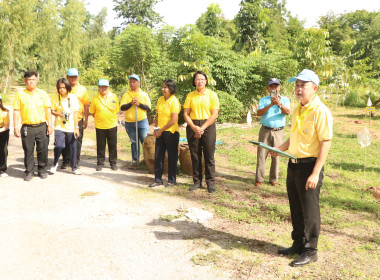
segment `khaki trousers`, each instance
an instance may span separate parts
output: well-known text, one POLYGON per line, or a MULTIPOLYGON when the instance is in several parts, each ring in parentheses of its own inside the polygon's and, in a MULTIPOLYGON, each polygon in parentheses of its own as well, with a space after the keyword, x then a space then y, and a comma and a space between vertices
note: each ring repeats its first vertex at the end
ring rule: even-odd
MULTIPOLYGON (((284 139, 284 129, 277 131, 272 130, 265 128, 262 126, 259 132, 259 142, 262 142, 268 145, 273 147, 278 146, 282 144, 284 139)), ((257 154, 256 178, 255 182, 263 182, 265 175, 265 162, 268 155, 268 150, 260 147, 258 147, 257 154)), ((279 167, 279 157, 274 157, 276 158, 271 158, 271 163, 269 181, 272 183, 278 183, 279 167)))

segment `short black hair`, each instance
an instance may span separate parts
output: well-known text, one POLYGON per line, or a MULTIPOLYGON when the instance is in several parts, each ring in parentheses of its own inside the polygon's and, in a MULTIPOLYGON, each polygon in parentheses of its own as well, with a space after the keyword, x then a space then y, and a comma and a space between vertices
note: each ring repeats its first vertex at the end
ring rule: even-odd
POLYGON ((38 72, 34 71, 26 71, 24 74, 24 78, 29 78, 33 76, 34 76, 38 77, 38 75, 39 77, 38 72))
POLYGON ((169 88, 170 92, 171 95, 175 94, 177 91, 177 87, 175 81, 171 79, 167 79, 162 82, 169 88))
POLYGON ((196 87, 195 82, 196 76, 199 74, 203 75, 205 77, 206 81, 206 87, 208 84, 208 78, 206 74, 202 71, 196 71, 193 76, 193 80, 192 83, 194 87, 196 87))
POLYGON ((69 92, 67 93, 71 92, 72 88, 70 84, 70 83, 67 78, 60 78, 59 80, 58 78, 56 85, 57 91, 59 94, 59 87, 61 83, 65 84, 66 90, 69 92))

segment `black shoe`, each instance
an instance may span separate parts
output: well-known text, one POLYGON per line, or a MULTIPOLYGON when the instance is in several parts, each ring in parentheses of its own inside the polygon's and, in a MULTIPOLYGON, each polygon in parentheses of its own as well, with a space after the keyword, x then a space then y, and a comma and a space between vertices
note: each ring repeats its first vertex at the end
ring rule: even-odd
POLYGON ((167 187, 172 187, 176 184, 169 182, 164 186, 167 187))
POLYGON ((155 187, 162 185, 163 185, 163 182, 155 182, 149 185, 150 188, 155 187))
POLYGON ((284 255, 288 255, 301 254, 303 251, 303 246, 293 244, 292 246, 288 248, 278 249, 278 254, 284 255))
POLYGON ((101 165, 97 165, 96 170, 97 171, 102 171, 102 166, 101 165))
POLYGON ((312 262, 314 262, 318 260, 317 253, 316 251, 305 251, 305 252, 289 264, 294 267, 306 265, 312 262))
POLYGON ((39 171, 38 176, 42 179, 46 179, 47 177, 47 173, 46 172, 42 172, 40 173, 39 171))
POLYGON ((189 189, 189 191, 194 191, 198 189, 199 188, 201 188, 201 185, 197 183, 194 183, 189 189))
POLYGON ((66 169, 68 165, 68 163, 64 163, 66 162, 62 163, 62 166, 61 164, 60 169, 66 169))
POLYGON ((111 168, 113 171, 117 171, 118 169, 119 168, 115 165, 117 164, 111 164, 111 168))
POLYGON ((33 172, 29 172, 31 173, 26 173, 25 178, 24 176, 24 181, 30 181, 33 177, 34 173, 33 175, 33 172))
POLYGON ((207 186, 207 187, 209 193, 213 193, 217 191, 216 190, 214 186, 207 186))

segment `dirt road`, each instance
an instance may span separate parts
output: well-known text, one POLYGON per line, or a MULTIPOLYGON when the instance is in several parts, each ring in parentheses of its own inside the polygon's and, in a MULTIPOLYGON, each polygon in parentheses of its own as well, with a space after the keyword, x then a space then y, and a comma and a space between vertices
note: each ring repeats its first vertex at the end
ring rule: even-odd
MULTIPOLYGON (((183 236, 195 229, 190 226, 182 228, 174 227, 158 218, 162 215, 174 214, 178 208, 194 206, 191 201, 167 196, 156 191, 148 190, 146 186, 152 180, 152 176, 123 169, 114 172, 108 167, 96 173, 94 154, 81 161, 81 176, 74 175, 69 171, 58 170, 57 174, 49 175, 45 181, 36 176, 29 182, 24 182, 23 152, 20 139, 11 135, 8 162, 8 178, 0 178, 0 253, 1 257, 0 268, 0 279, 228 279, 229 277, 211 267, 195 266, 190 259, 195 253, 192 240, 183 236)), ((52 140, 50 140, 49 162, 52 162, 52 140)), ((86 142, 90 146, 94 144, 86 142)))

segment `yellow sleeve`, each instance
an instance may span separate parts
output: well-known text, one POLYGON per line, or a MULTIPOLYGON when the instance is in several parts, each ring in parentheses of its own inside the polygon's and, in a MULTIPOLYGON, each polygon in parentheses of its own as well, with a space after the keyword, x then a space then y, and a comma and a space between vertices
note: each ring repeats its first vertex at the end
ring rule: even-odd
POLYGON ((321 110, 319 111, 315 125, 315 129, 316 129, 319 141, 330 140, 332 140, 333 133, 332 131, 333 119, 330 111, 326 108, 325 110, 321 110))
POLYGON ((92 100, 89 111, 92 115, 94 115, 96 111, 96 98, 95 96, 92 100))
POLYGON ((20 102, 20 94, 18 91, 15 95, 15 96, 13 104, 13 109, 16 110, 20 110, 21 105, 20 102))
POLYGON ((144 101, 143 105, 147 105, 150 109, 151 107, 151 102, 148 94, 146 92, 144 95, 144 101))
POLYGON ((210 109, 212 110, 215 109, 219 109, 219 99, 216 93, 214 92, 213 91, 211 95, 211 99, 210 101, 211 105, 210 109))
POLYGON ((191 95, 190 97, 191 93, 190 92, 187 96, 184 104, 184 108, 190 108, 191 104, 191 95))
POLYGON ((89 103, 89 98, 87 89, 85 89, 83 96, 83 105, 88 105, 89 103))
POLYGON ((171 104, 171 107, 170 112, 172 113, 179 114, 181 110, 181 106, 178 100, 179 99, 175 99, 171 104))
POLYGON ((9 125, 10 122, 9 111, 6 111, 6 115, 4 119, 4 124, 9 125))
POLYGON ((58 107, 58 106, 57 102, 58 103, 53 97, 51 100, 51 104, 52 104, 51 108, 53 111, 57 111, 58 107))

